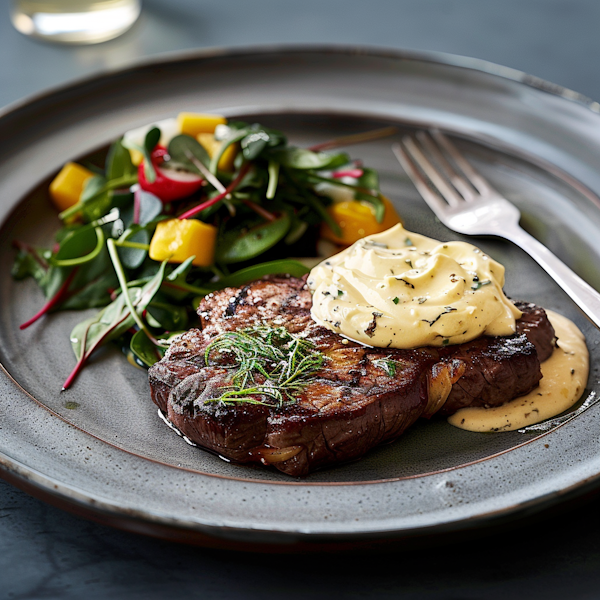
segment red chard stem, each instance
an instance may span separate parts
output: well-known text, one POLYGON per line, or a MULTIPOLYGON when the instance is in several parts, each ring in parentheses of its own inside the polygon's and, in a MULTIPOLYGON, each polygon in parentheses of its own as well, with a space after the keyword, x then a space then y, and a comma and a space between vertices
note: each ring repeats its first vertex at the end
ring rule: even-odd
POLYGON ((20 325, 19 329, 23 330, 30 326, 62 301, 78 269, 74 268, 54 296, 44 304, 40 311, 27 321, 20 325))
POLYGON ((13 240, 12 244, 16 249, 27 253, 33 257, 33 259, 44 269, 48 271, 49 265, 45 259, 39 255, 35 248, 26 243, 17 240, 13 240))
POLYGON ((238 174, 235 178, 223 192, 199 205, 187 211, 178 217, 181 220, 189 218, 195 215, 223 199, 233 191, 239 184, 250 168, 250 163, 245 163, 241 168, 238 174))
POLYGON ((252 210, 266 220, 272 222, 277 219, 276 215, 275 215, 258 204, 247 199, 242 199, 243 203, 252 210))
POLYGON ((85 331, 84 334, 81 347, 82 351, 81 355, 74 368, 64 383, 61 391, 64 391, 69 388, 76 377, 83 367, 89 355, 90 354, 86 354, 85 349, 87 341, 87 334, 89 330, 89 326, 85 331))

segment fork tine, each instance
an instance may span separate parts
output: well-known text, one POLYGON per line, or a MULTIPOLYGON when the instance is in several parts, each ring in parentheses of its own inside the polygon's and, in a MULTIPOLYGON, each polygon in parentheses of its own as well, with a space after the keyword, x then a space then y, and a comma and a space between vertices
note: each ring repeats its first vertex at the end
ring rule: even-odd
POLYGON ((482 195, 486 195, 495 194, 495 192, 483 177, 477 173, 477 172, 463 156, 453 143, 439 130, 433 128, 430 132, 431 135, 441 147, 445 150, 455 163, 463 172, 477 191, 482 195))
POLYGON ((423 198, 435 214, 439 214, 446 210, 448 205, 437 193, 433 192, 422 175, 409 157, 408 152, 399 144, 397 143, 392 145, 392 150, 400 164, 415 186, 423 198))
POLYGON ((444 174, 464 199, 466 201, 473 201, 477 193, 467 179, 457 173, 455 169, 450 163, 441 151, 439 146, 433 140, 431 136, 424 131, 419 131, 414 135, 442 170, 444 174))
POLYGON ((435 167, 423 153, 413 139, 409 136, 405 136, 402 141, 407 152, 423 171, 427 176, 431 182, 445 199, 450 206, 459 206, 463 201, 461 198, 440 175, 435 167))

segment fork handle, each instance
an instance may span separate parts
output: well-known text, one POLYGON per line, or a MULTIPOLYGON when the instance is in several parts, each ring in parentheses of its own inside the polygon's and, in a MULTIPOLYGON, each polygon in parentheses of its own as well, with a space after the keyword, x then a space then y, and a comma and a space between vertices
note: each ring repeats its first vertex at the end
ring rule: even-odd
POLYGON ((520 227, 516 225, 503 233, 503 237, 513 242, 531 256, 556 282, 598 328, 600 328, 600 294, 557 257, 546 247, 520 227))

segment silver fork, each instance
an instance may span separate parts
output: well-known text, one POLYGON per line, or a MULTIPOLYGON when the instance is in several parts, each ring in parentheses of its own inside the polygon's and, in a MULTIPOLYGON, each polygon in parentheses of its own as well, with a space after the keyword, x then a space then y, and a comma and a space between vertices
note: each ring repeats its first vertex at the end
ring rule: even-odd
POLYGON ((493 235, 509 240, 527 252, 556 282, 571 298, 596 326, 600 328, 600 294, 576 274, 541 243, 522 229, 519 224, 520 212, 514 205, 503 197, 471 166, 448 138, 438 130, 432 130, 428 133, 419 130, 414 136, 405 136, 400 144, 395 144, 392 149, 397 158, 423 198, 442 223, 456 232, 468 235, 493 235))

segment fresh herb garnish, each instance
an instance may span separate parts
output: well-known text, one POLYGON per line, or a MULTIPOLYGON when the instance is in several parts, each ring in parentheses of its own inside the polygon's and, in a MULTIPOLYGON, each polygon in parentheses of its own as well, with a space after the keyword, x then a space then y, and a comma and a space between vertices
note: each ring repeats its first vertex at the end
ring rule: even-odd
POLYGON ((399 361, 391 359, 385 358, 380 358, 372 361, 374 365, 382 369, 390 378, 394 378, 399 370, 403 370, 405 368, 403 364, 399 361))
POLYGON ((448 306, 444 308, 444 309, 436 318, 432 320, 422 319, 423 322, 425 322, 429 323, 430 327, 436 322, 445 314, 456 311, 458 309, 457 308, 449 306, 448 306))
POLYGON ((486 285, 492 284, 491 280, 478 281, 476 282, 474 278, 474 283, 471 287, 471 289, 476 291, 477 290, 486 285))
POLYGON ((413 284, 405 279, 401 278, 395 278, 399 281, 401 281, 406 285, 412 289, 416 288, 415 287, 414 284, 413 284))
POLYGON ((222 388, 223 392, 219 397, 206 401, 227 403, 242 402, 282 406, 288 403, 292 403, 319 370, 323 367, 325 357, 311 342, 292 335, 283 327, 258 326, 223 333, 210 343, 205 352, 205 361, 207 365, 226 366, 234 371, 229 380, 229 386, 222 388), (267 402, 263 398, 267 398, 272 402, 267 402))

